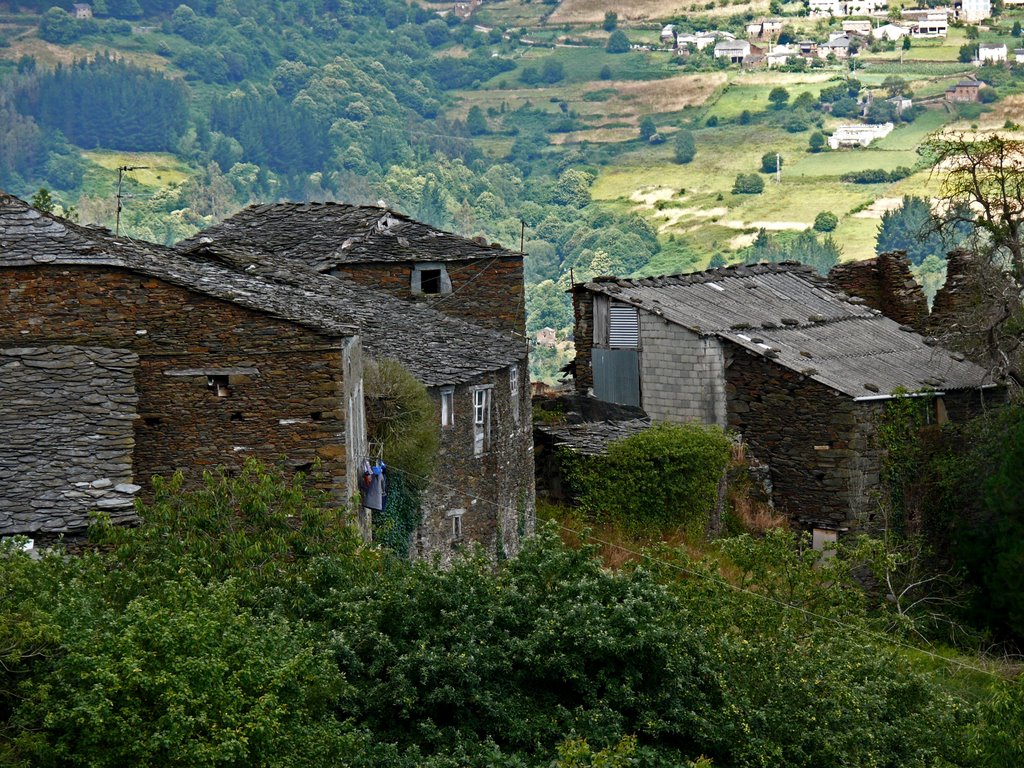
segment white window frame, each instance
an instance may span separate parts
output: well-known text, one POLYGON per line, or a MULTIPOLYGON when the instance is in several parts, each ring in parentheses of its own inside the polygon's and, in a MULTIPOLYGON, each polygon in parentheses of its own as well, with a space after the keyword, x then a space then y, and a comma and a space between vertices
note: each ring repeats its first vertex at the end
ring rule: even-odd
POLYGON ((454 426, 455 422, 454 405, 454 387, 445 387, 440 390, 441 410, 441 427, 447 427, 454 426))
POLYGON ((518 424, 520 420, 519 393, 519 366, 517 364, 510 366, 509 373, 510 405, 514 423, 518 424))
POLYGON ((485 389, 473 389, 473 402, 474 426, 481 426, 485 425, 488 407, 489 394, 489 390, 485 389))
POLYGON ((489 384, 472 388, 474 453, 475 456, 481 456, 490 449, 491 431, 491 392, 493 385, 489 384))
POLYGON ((462 540, 464 535, 463 530, 462 519, 466 509, 455 509, 447 512, 446 516, 451 520, 451 526, 452 540, 456 542, 462 540))
POLYGON ((425 262, 414 265, 411 276, 411 292, 416 295, 433 296, 449 294, 452 292, 452 283, 445 264, 441 262, 425 262), (435 293, 424 293, 422 282, 423 272, 439 271, 439 291, 435 293))

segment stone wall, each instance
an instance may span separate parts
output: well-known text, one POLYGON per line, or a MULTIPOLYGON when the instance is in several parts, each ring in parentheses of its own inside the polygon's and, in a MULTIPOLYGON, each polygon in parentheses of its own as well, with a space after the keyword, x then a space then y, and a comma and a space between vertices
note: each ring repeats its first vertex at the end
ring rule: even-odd
POLYGON ((592 354, 594 339, 594 327, 593 294, 580 288, 573 291, 572 296, 574 312, 575 380, 575 387, 577 392, 582 395, 586 395, 593 387, 592 354))
POLYGON ((25 534, 43 542, 59 534, 82 532, 89 524, 89 511, 102 510, 116 522, 134 519, 133 498, 140 486, 134 484, 133 459, 137 396, 134 378, 139 356, 125 349, 58 345, 0 349, 0 535, 25 534))
POLYGON ((492 258, 443 262, 453 287, 450 294, 414 294, 411 289, 413 268, 419 262, 386 262, 346 264, 331 273, 384 292, 401 299, 421 303, 445 313, 494 330, 525 334, 525 306, 522 257, 505 255, 492 258))
POLYGON ((874 439, 876 420, 882 406, 880 401, 859 403, 793 371, 774 364, 735 345, 726 344, 729 427, 741 433, 759 458, 769 463, 777 507, 796 524, 871 528, 875 521, 872 494, 880 484, 880 453, 874 439))
POLYGON ((852 296, 862 297, 867 305, 880 311, 885 315, 899 323, 910 326, 919 332, 924 332, 928 316, 927 301, 922 289, 913 276, 910 263, 903 252, 884 253, 873 259, 837 264, 829 273, 829 280, 838 289, 852 296))
MULTIPOLYGON (((460 548, 472 542, 479 543, 492 557, 506 557, 518 552, 522 536, 531 534, 534 528, 535 504, 531 401, 525 360, 517 366, 518 395, 512 399, 509 369, 505 369, 454 388, 454 425, 441 428, 438 454, 430 485, 423 501, 423 523, 415 535, 412 550, 414 557, 439 559, 446 564, 460 548), (481 456, 474 454, 473 389, 491 386, 490 446, 481 456), (456 538, 453 532, 452 513, 462 509, 462 538, 456 538), (514 417, 513 410, 518 410, 518 419, 514 417)), ((440 388, 431 388, 430 393, 436 404, 436 423, 440 424, 440 388)))
POLYGON ((640 311, 640 332, 642 349, 640 357, 642 407, 652 419, 679 422, 695 421, 724 427, 726 423, 726 404, 723 352, 721 342, 716 338, 703 338, 684 328, 648 312, 640 311))
POLYGON ((346 370, 358 375, 358 342, 325 336, 308 328, 114 267, 37 267, 0 270, 0 294, 6 297, 0 331, 0 347, 57 344, 97 346, 130 350, 140 358, 135 378, 138 418, 135 423, 135 476, 144 487, 149 476, 184 469, 191 478, 216 465, 237 465, 252 455, 270 463, 285 459, 287 467, 306 469, 318 458, 325 474, 322 483, 343 504, 354 492, 354 470, 345 451, 350 387, 343 378, 346 370), (219 381, 228 385, 217 394, 219 381))

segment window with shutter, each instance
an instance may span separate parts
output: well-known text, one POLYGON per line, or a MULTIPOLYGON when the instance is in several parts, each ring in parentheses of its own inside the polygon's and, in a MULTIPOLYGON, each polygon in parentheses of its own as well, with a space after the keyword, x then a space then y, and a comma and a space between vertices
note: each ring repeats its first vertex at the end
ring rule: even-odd
POLYGON ((638 348, 639 344, 639 320, 637 307, 621 304, 612 304, 609 308, 609 337, 608 342, 610 347, 638 348))

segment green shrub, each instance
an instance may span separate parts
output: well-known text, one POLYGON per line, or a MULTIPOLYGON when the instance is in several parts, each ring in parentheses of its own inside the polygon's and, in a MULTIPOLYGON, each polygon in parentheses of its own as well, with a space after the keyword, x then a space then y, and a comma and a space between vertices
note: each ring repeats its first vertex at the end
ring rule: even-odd
POLYGON ((628 528, 640 531, 685 528, 691 535, 702 532, 717 498, 717 487, 729 455, 729 442, 719 428, 688 424, 684 425, 658 424, 641 433, 611 444, 606 455, 593 457, 566 455, 569 481, 581 509, 596 519, 619 521, 628 528))
POLYGON ((817 214, 813 227, 817 232, 831 232, 837 227, 839 222, 838 217, 833 213, 828 211, 824 211, 817 214))
POLYGON ((686 164, 690 162, 694 159, 696 152, 696 147, 693 132, 682 128, 676 135, 674 141, 674 153, 675 161, 680 164, 686 164))
POLYGON ((755 174, 738 174, 733 185, 732 192, 738 194, 760 194, 764 189, 764 182, 760 175, 755 174))

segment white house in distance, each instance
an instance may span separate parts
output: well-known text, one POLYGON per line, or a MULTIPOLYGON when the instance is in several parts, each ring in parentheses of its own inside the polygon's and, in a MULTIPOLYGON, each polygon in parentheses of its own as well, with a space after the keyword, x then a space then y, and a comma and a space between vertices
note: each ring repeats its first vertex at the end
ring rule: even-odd
POLYGON ((880 125, 873 125, 855 124, 838 126, 828 140, 829 146, 833 149, 838 149, 844 147, 867 146, 876 139, 882 138, 890 133, 894 127, 893 123, 885 123, 880 125))
POLYGON ((883 40, 896 41, 910 34, 910 27, 888 23, 872 30, 871 35, 877 40, 883 40))
POLYGON ((846 15, 851 16, 867 16, 880 14, 884 14, 888 7, 888 0, 846 0, 846 15))
POLYGON ((1002 43, 981 43, 978 47, 978 61, 982 63, 992 63, 1007 62, 1008 54, 1007 46, 1002 43))
POLYGON ((673 24, 668 24, 663 27, 660 35, 660 39, 663 44, 671 45, 675 44, 676 38, 676 26, 673 24))
POLYGON ((914 38, 945 38, 948 33, 948 10, 942 9, 931 10, 923 9, 907 10, 902 12, 902 18, 910 25, 910 36, 914 38))
POLYGON ((992 5, 991 0, 962 0, 958 5, 960 6, 958 19, 964 22, 971 23, 978 23, 991 17, 992 5))
POLYGON ((86 3, 75 3, 72 7, 72 15, 77 19, 89 19, 93 18, 93 10, 91 5, 86 3))
POLYGON ((787 64, 789 58, 798 54, 796 50, 785 45, 779 45, 766 54, 767 66, 770 68, 784 66, 787 64))
POLYGON ((1014 49, 1014 60, 1016 64, 1024 63, 1024 48, 1020 48, 1018 49, 1014 49))

